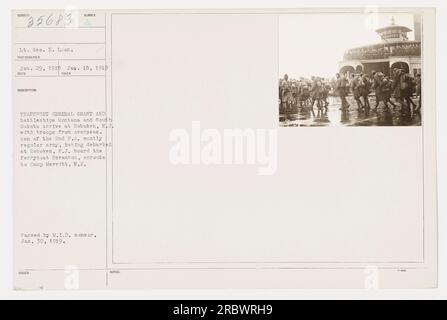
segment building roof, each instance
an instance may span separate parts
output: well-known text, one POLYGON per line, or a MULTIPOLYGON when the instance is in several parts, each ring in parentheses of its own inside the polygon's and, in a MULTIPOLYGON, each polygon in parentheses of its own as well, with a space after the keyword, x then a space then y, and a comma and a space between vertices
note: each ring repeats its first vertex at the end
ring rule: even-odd
POLYGON ((409 32, 413 31, 409 28, 405 26, 393 25, 391 25, 389 26, 377 29, 376 31, 377 33, 381 33, 385 31, 395 30, 396 31, 405 32, 409 32))
POLYGON ((395 24, 395 22, 394 15, 391 19, 391 23, 389 26, 380 28, 376 30, 377 33, 381 33, 385 31, 394 31, 404 33, 405 33, 413 31, 409 28, 405 26, 400 26, 395 24))

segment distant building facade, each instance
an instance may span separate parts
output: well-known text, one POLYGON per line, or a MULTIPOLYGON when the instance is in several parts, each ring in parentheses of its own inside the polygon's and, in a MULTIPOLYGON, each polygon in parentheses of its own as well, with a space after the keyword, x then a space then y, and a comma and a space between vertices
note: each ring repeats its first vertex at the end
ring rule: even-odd
POLYGON ((351 49, 345 52, 343 59, 339 64, 340 73, 350 74, 359 72, 370 73, 373 71, 381 72, 389 76, 393 68, 399 68, 414 75, 421 72, 421 19, 419 15, 414 15, 414 35, 415 40, 409 41, 407 34, 412 31, 409 27, 401 26, 395 24, 394 18, 389 26, 376 30, 382 40, 380 43, 351 49))

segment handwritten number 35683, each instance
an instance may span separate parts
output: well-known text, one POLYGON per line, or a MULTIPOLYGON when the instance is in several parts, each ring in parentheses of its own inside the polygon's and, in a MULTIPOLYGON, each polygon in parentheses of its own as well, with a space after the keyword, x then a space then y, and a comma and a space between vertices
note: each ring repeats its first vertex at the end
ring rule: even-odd
POLYGON ((34 27, 49 26, 57 26, 61 25, 62 22, 64 27, 65 26, 69 26, 72 22, 72 15, 71 13, 67 13, 65 14, 60 14, 56 15, 52 14, 48 15, 42 15, 37 17, 31 16, 28 18, 27 25, 28 28, 34 27))

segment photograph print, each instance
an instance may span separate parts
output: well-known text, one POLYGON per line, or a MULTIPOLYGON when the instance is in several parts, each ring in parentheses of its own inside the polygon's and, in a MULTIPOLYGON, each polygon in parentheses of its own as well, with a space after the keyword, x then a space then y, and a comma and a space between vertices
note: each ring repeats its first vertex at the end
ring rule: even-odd
POLYGON ((334 13, 295 15, 280 15, 279 23, 279 125, 285 127, 338 126, 420 126, 422 122, 422 112, 423 108, 421 95, 422 89, 422 17, 416 13, 376 13, 334 13))

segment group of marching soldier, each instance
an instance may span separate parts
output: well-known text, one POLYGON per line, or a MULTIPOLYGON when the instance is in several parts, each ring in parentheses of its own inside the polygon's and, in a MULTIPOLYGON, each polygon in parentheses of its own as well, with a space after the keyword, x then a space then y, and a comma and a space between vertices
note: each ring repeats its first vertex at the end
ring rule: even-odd
POLYGON ((315 104, 318 110, 327 109, 329 103, 327 100, 329 94, 332 89, 331 83, 323 78, 313 77, 311 79, 289 80, 287 73, 281 81, 280 80, 279 92, 281 108, 285 111, 290 111, 297 107, 304 108, 310 107, 312 110, 315 104))
POLYGON ((365 73, 351 74, 350 78, 343 74, 337 74, 335 80, 330 81, 327 79, 316 77, 310 79, 290 80, 287 74, 280 81, 279 92, 281 112, 290 112, 299 108, 313 111, 314 104, 319 111, 327 111, 329 105, 328 98, 329 94, 333 94, 341 98, 341 106, 340 110, 345 111, 349 110, 350 106, 346 98, 351 93, 358 107, 358 111, 362 112, 371 110, 369 98, 370 93, 374 91, 375 97, 375 106, 371 109, 376 112, 381 102, 388 111, 390 105, 396 110, 398 104, 403 113, 412 112, 418 112, 421 108, 421 77, 418 73, 414 78, 401 69, 392 69, 391 77, 387 77, 383 73, 374 71, 369 75, 365 73), (416 105, 411 98, 415 95, 419 97, 419 101, 416 105))

